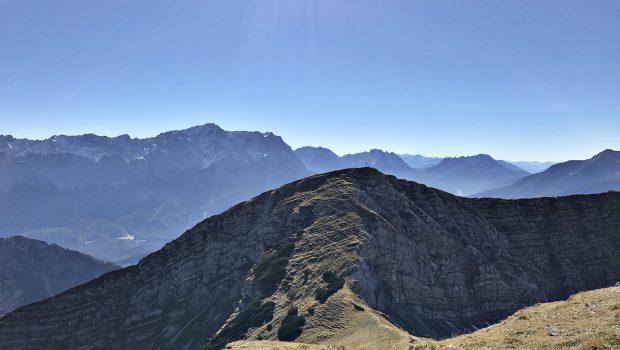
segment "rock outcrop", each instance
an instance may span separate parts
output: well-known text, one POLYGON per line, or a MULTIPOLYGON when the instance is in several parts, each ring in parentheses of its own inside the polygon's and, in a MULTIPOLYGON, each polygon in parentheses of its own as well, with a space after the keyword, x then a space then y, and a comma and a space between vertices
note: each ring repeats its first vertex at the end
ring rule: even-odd
POLYGON ((343 170, 306 178, 261 195, 206 220, 135 265, 109 274, 44 301, 23 307, 0 319, 0 346, 4 349, 98 349, 153 349, 176 348, 196 349, 206 344, 212 348, 241 338, 276 340, 283 325, 291 329, 288 335, 303 343, 337 345, 344 341, 354 343, 365 336, 365 327, 380 328, 387 348, 397 348, 414 339, 391 322, 415 336, 447 337, 495 322, 524 306, 538 302, 561 299, 577 291, 602 287, 620 279, 620 193, 525 200, 467 199, 382 174, 371 168, 343 170), (247 309, 261 310, 260 317, 248 314, 247 309), (231 334, 224 340, 218 334, 231 334))

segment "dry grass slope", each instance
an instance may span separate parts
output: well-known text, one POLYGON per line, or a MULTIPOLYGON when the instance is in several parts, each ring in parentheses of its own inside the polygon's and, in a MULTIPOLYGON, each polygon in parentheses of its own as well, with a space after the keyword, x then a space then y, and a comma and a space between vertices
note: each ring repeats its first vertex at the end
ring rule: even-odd
POLYGON ((566 301, 539 304, 519 311, 500 323, 473 333, 438 342, 425 340, 423 345, 417 345, 417 349, 520 349, 555 349, 611 350, 620 349, 620 286, 575 294, 566 301))
MULTIPOLYGON (((466 350, 489 349, 515 349, 520 350, 541 349, 620 350, 620 286, 575 294, 566 301, 539 304, 519 311, 502 322, 476 332, 441 341, 411 337, 390 324, 372 310, 357 314, 349 314, 351 324, 356 328, 348 330, 341 337, 331 338, 323 344, 309 344, 266 341, 242 341, 229 344, 226 349, 285 350, 362 350, 379 349, 436 350, 461 349, 466 350)), ((359 302, 348 289, 338 292, 338 299, 359 302)), ((319 331, 317 326, 312 330, 313 334, 319 331)))

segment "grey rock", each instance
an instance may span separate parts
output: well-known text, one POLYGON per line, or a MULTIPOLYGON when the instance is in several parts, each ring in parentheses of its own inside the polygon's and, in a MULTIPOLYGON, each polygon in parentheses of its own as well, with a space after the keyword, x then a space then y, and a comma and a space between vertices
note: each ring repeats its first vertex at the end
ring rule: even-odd
POLYGON ((496 322, 521 307, 548 300, 558 300, 578 291, 611 285, 620 279, 620 193, 523 200, 473 199, 461 198, 415 183, 384 175, 372 168, 342 170, 306 178, 265 193, 202 222, 160 250, 142 259, 138 265, 113 272, 47 300, 20 308, 0 319, 0 346, 4 349, 99 349, 152 349, 175 348, 197 349, 227 321, 252 293, 252 269, 266 250, 283 240, 294 239, 295 247, 286 269, 286 275, 270 299, 277 301, 276 318, 293 305, 306 304, 322 281, 321 272, 332 271, 346 277, 348 285, 371 307, 382 312, 393 322, 415 335, 445 337, 496 322))

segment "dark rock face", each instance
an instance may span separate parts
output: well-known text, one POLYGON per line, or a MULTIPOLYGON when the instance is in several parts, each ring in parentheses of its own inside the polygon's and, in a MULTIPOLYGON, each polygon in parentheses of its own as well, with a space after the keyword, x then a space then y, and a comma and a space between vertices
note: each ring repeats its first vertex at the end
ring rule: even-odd
POLYGON ((62 248, 56 245, 50 245, 42 241, 34 240, 19 236, 7 238, 0 238, 0 315, 5 314, 20 306, 32 303, 49 297, 97 277, 106 272, 120 268, 119 266, 109 263, 102 262, 84 254, 62 248))
POLYGON ((562 298, 575 291, 606 286, 620 279, 620 193, 517 201, 460 198, 425 186, 384 175, 370 168, 345 170, 310 177, 266 193, 204 221, 135 266, 113 272, 47 300, 21 308, 0 319, 0 346, 4 349, 86 349, 105 348, 116 349, 199 348, 223 325, 237 307, 253 299, 253 269, 264 254, 284 240, 295 243, 282 280, 270 298, 276 302, 273 324, 280 324, 287 310, 315 297, 315 291, 325 284, 321 276, 327 270, 344 277, 353 290, 372 307, 387 314, 391 320, 416 335, 443 337, 497 320, 525 305, 562 298))
POLYGON ((509 199, 518 198, 530 198, 548 196, 563 196, 577 194, 599 193, 609 191, 620 191, 620 151, 606 150, 587 160, 575 160, 553 165, 543 172, 528 176, 508 186, 478 193, 474 196, 482 197, 505 198, 509 199))
POLYGON ((432 337, 443 337, 486 326, 533 302, 562 299, 578 291, 610 285, 620 277, 620 193, 611 193, 594 196, 580 196, 512 201, 486 199, 470 200, 455 197, 412 183, 399 182, 396 191, 407 197, 389 206, 379 201, 368 208, 377 215, 367 229, 375 237, 361 248, 360 257, 363 262, 353 276, 358 280, 357 291, 374 307, 385 312, 402 326, 417 335, 432 337))
POLYGON ((148 139, 133 139, 126 135, 113 138, 92 135, 70 136, 55 136, 46 140, 31 140, 0 137, 0 228, 3 235, 20 234, 58 244, 109 260, 133 263, 146 254, 158 249, 181 232, 209 216, 219 213, 240 201, 248 199, 267 190, 310 174, 282 138, 270 133, 225 131, 212 123, 183 130, 167 132, 148 139))

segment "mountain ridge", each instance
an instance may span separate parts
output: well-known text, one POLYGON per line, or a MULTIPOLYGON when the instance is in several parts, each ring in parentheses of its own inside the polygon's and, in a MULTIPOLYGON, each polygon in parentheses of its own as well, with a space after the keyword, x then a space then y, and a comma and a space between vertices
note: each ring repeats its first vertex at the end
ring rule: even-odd
POLYGON ((486 154, 480 154, 472 156, 464 156, 452 158, 444 158, 438 164, 424 170, 424 173, 435 175, 428 180, 428 185, 445 190, 449 192, 461 195, 467 195, 479 192, 483 188, 490 189, 513 183, 518 180, 530 174, 529 173, 515 166, 508 166, 486 154))
POLYGON ((226 131, 212 123, 187 129, 165 132, 151 138, 139 139, 123 135, 113 138, 91 134, 75 136, 54 136, 44 140, 35 141, 10 137, 0 137, 0 166, 4 171, 0 175, 0 222, 6 223, 2 229, 4 234, 21 234, 58 243, 63 246, 111 260, 134 262, 136 258, 160 247, 177 233, 189 227, 209 215, 220 212, 239 201, 247 199, 268 189, 310 174, 282 138, 271 133, 226 131))
MULTIPOLYGON (((240 313, 258 297, 274 305, 270 321, 241 331, 251 339, 275 339, 294 306, 305 321, 296 340, 312 344, 338 340, 363 329, 380 315, 416 336, 446 337, 504 318, 517 309, 539 301, 561 299, 576 291, 606 286, 620 279, 620 260, 616 254, 620 245, 620 194, 615 193, 529 200, 467 199, 380 173, 374 169, 358 168, 311 176, 269 191, 206 220, 133 266, 104 276, 45 301, 19 309, 0 319, 0 342, 8 348, 35 348, 39 343, 70 348, 89 344, 95 347, 125 348, 135 346, 142 348, 173 347, 199 348, 208 342, 219 342, 216 333, 224 324, 236 323, 240 313), (273 274, 258 273, 271 261, 283 261, 284 269, 274 267, 273 274)), ((407 342, 410 338, 393 330, 391 336, 407 342)))
POLYGON ((63 248, 55 244, 49 244, 43 241, 30 239, 22 236, 14 236, 6 238, 0 238, 0 316, 20 306, 44 299, 75 286, 81 284, 106 272, 120 268, 120 266, 97 260, 85 254, 63 248))
POLYGON ((400 178, 419 182, 458 195, 469 195, 479 192, 483 189, 495 188, 509 184, 530 174, 524 170, 508 162, 496 160, 486 154, 471 156, 436 158, 428 158, 420 156, 410 156, 409 160, 435 163, 419 168, 414 168, 408 164, 403 155, 399 155, 378 149, 353 154, 349 154, 339 157, 328 149, 320 147, 302 147, 295 151, 302 162, 308 169, 314 172, 329 171, 345 168, 373 167, 383 172, 400 178), (417 157, 412 160, 411 157, 417 157))
POLYGON ((540 173, 530 175, 508 186, 490 190, 475 194, 476 197, 522 198, 528 198, 546 196, 557 196, 587 193, 594 193, 620 190, 620 151, 607 149, 587 160, 574 160, 552 165, 550 168, 540 173))

